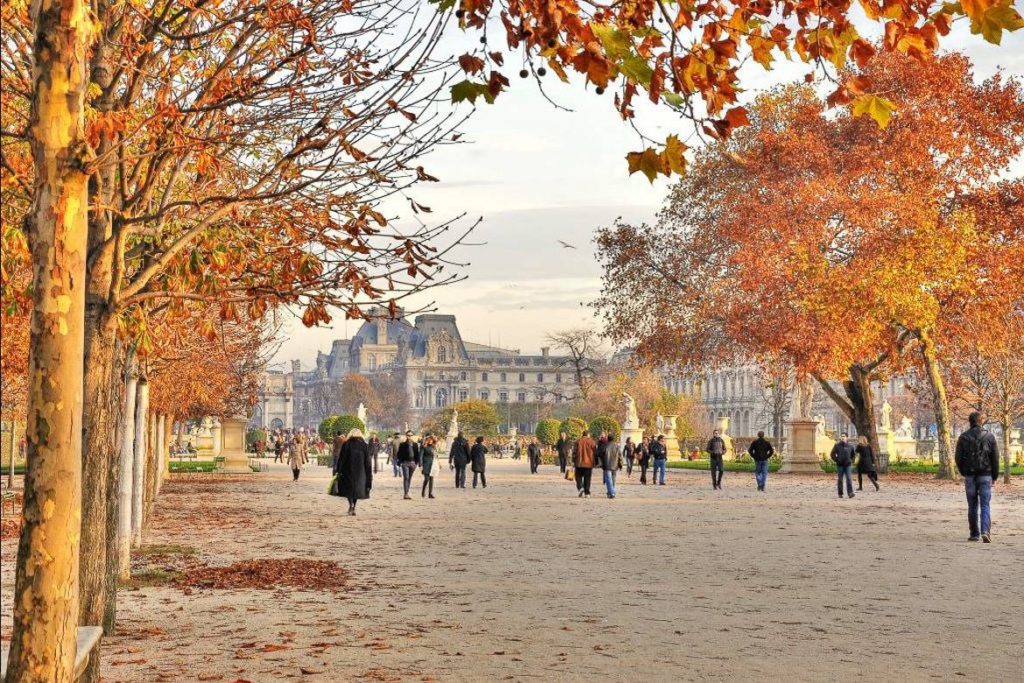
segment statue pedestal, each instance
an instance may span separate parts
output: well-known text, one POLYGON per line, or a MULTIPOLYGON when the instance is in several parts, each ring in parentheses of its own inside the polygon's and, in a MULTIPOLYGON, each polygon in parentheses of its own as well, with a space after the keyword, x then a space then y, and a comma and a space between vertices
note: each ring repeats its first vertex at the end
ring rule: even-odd
POLYGON ((626 442, 627 438, 631 438, 635 447, 642 442, 643 430, 638 428, 628 428, 622 427, 617 446, 621 452, 626 442))
POLYGON ((822 473, 815 447, 815 440, 818 422, 814 420, 794 420, 788 423, 790 433, 788 453, 784 457, 779 473, 808 474, 818 474, 822 473))
POLYGON ((242 417, 231 417, 222 419, 219 431, 221 436, 220 453, 224 458, 224 466, 222 471, 226 473, 251 473, 248 463, 248 457, 245 451, 245 431, 247 420, 242 417))
POLYGON ((667 455, 669 460, 675 459, 677 460, 682 459, 682 455, 676 434, 676 425, 677 415, 666 415, 664 418, 664 430, 667 455))

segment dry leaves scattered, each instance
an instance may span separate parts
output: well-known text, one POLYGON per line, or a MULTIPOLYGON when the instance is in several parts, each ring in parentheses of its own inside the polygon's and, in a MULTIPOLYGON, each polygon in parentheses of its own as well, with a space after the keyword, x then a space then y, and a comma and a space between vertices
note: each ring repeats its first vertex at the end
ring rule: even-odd
POLYGON ((345 591, 349 582, 349 573, 337 563, 331 561, 290 558, 286 559, 260 559, 240 561, 230 565, 217 567, 205 566, 190 569, 182 574, 176 584, 182 587, 225 589, 271 589, 285 587, 316 591, 345 591))

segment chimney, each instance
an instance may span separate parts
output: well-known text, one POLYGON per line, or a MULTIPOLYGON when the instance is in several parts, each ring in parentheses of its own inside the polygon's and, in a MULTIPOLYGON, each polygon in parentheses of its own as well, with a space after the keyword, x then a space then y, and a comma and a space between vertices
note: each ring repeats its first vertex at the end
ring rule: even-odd
POLYGON ((379 318, 376 320, 377 330, 377 344, 382 345, 388 344, 388 339, 387 328, 388 320, 385 318, 379 318))
POLYGON ((549 356, 549 347, 542 347, 541 350, 542 356, 546 358, 549 356))
POLYGON ((291 363, 293 375, 298 375, 301 371, 301 360, 293 360, 291 363))

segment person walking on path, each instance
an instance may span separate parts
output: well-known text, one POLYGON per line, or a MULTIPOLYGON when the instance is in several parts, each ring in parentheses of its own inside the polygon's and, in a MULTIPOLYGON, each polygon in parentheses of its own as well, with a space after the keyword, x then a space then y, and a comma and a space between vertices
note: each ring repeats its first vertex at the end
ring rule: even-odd
POLYGON ((652 485, 665 485, 667 462, 668 457, 665 437, 662 433, 650 445, 650 457, 653 466, 652 473, 652 485))
POLYGON ((293 475, 293 482, 298 480, 301 468, 307 461, 303 445, 302 435, 297 435, 293 441, 288 453, 288 464, 292 471, 293 475))
POLYGON ((724 457, 726 450, 725 442, 721 437, 721 430, 715 429, 713 435, 706 446, 710 457, 710 467, 713 486, 713 490, 720 490, 722 487, 722 479, 724 472, 724 457))
POLYGON ((393 476, 397 478, 401 472, 400 465, 397 456, 398 448, 402 440, 399 434, 396 431, 388 443, 388 457, 387 462, 392 465, 393 472, 393 476))
POLYGON ((421 497, 427 496, 429 488, 429 498, 434 499, 433 490, 434 478, 440 468, 440 458, 437 457, 435 452, 436 440, 430 433, 424 438, 424 443, 421 449, 420 460, 423 476, 423 484, 421 492, 421 497))
POLYGON ((844 433, 841 438, 841 441, 835 444, 830 454, 831 460, 836 464, 837 472, 837 489, 839 498, 843 498, 843 481, 845 477, 847 494, 850 499, 854 497, 852 482, 852 467, 855 451, 853 446, 849 442, 848 434, 844 433))
POLYGON ((483 488, 487 488, 485 473, 487 448, 484 444, 484 438, 478 435, 470 453, 473 475, 473 488, 477 488, 478 476, 483 488))
POLYGON ((758 491, 765 492, 769 468, 769 463, 770 459, 774 454, 774 446, 766 439, 763 431, 759 431, 757 439, 752 442, 748 448, 748 452, 755 463, 755 479, 758 491))
POLYGON ((283 461, 283 456, 285 444, 283 436, 279 431, 275 436, 274 445, 274 463, 283 461))
POLYGON ((348 438, 343 440, 343 444, 333 472, 338 476, 336 484, 338 494, 347 498, 349 503, 348 514, 352 516, 356 515, 356 505, 359 500, 369 499, 372 486, 373 470, 372 461, 367 443, 364 441, 362 433, 359 429, 355 428, 348 433, 348 438))
POLYGON ((568 473, 567 469, 573 449, 572 444, 565 431, 561 431, 559 439, 556 444, 556 449, 560 470, 564 478, 568 480, 568 473))
POLYGON ((856 490, 860 491, 863 490, 863 476, 866 474, 875 487, 876 491, 880 490, 873 451, 866 437, 860 435, 855 451, 857 462, 858 485, 856 490))
POLYGON ((373 462, 373 469, 374 473, 379 472, 379 456, 381 449, 381 444, 376 432, 373 432, 367 442, 371 458, 373 462))
POLYGON ((597 443, 590 437, 589 432, 585 430, 582 436, 576 443, 573 450, 573 457, 574 475, 578 492, 578 497, 590 498, 590 492, 593 468, 597 465, 596 455, 597 443))
POLYGON ((341 451, 346 439, 345 435, 341 431, 337 431, 332 444, 332 468, 336 467, 339 456, 340 458, 341 451))
POLYGON ((599 459, 603 472, 604 483, 606 487, 606 494, 609 499, 614 499, 616 496, 616 479, 617 471, 622 469, 622 453, 615 443, 606 438, 606 445, 601 454, 599 459))
POLYGON ((622 452, 626 465, 627 477, 631 477, 633 467, 635 458, 636 448, 632 441, 632 437, 627 437, 622 452))
POLYGON ((449 467, 454 469, 455 473, 455 488, 466 489, 466 470, 471 458, 470 445, 461 430, 453 441, 449 455, 449 467))
POLYGON ((396 453, 396 458, 400 466, 403 482, 404 499, 411 499, 409 493, 414 472, 420 459, 419 445, 413 440, 413 431, 407 431, 398 446, 396 453))
POLYGON ((964 477, 965 490, 968 503, 969 541, 976 541, 980 539, 986 543, 991 543, 991 506, 992 487, 998 480, 1000 470, 998 446, 994 436, 987 430, 983 429, 984 417, 980 412, 972 412, 969 417, 969 429, 960 435, 955 452, 955 463, 960 474, 964 477))
POLYGON ((531 474, 537 474, 541 460, 541 449, 535 438, 531 440, 527 447, 527 450, 531 474))
POLYGON ((644 436, 641 442, 638 446, 636 455, 637 461, 641 469, 640 484, 647 485, 647 471, 650 464, 650 450, 651 442, 650 437, 644 436))

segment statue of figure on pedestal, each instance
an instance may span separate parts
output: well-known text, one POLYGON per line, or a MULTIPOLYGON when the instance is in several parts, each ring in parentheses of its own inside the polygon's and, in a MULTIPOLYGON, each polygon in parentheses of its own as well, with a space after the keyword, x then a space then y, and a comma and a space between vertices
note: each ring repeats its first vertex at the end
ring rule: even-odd
POLYGON ((448 432, 448 436, 453 437, 458 435, 459 428, 458 419, 459 416, 457 408, 453 408, 451 421, 449 427, 448 432))
POLYGON ((912 419, 908 416, 902 416, 900 426, 896 431, 896 436, 903 438, 913 438, 913 424, 912 419))
POLYGON ((357 416, 364 426, 365 427, 367 423, 366 407, 361 401, 357 409, 357 416))
POLYGON ((815 384, 813 379, 808 378, 796 383, 794 387, 793 397, 791 403, 791 419, 795 420, 810 421, 815 389, 815 384))
POLYGON ((656 433, 661 435, 664 431, 664 419, 660 412, 657 412, 655 423, 656 427, 656 433))
POLYGON ((825 415, 819 414, 814 416, 813 420, 817 423, 816 430, 816 435, 820 437, 826 436, 825 415))
POLYGON ((891 422, 892 407, 886 399, 883 404, 881 411, 881 429, 887 431, 892 431, 892 420, 891 422))
POLYGON ((626 409, 626 416, 622 427, 627 430, 639 429, 639 419, 635 400, 628 392, 623 392, 623 396, 626 409))

